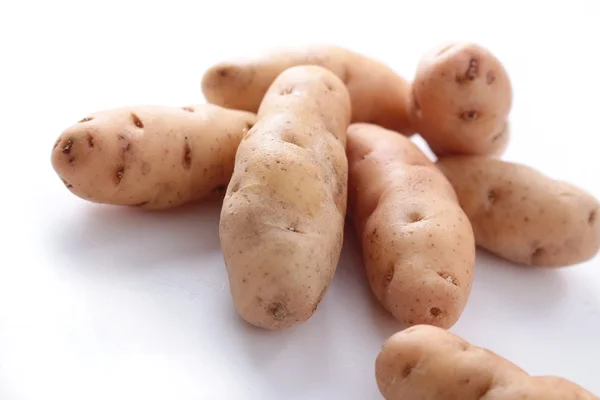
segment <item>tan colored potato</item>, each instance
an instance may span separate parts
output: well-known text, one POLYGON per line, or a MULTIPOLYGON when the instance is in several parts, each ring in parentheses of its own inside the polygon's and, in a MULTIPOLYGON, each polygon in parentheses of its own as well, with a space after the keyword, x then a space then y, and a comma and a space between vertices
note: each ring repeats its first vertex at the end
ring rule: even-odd
POLYGON ((265 93, 276 77, 284 70, 293 66, 313 64, 327 68, 335 74, 345 83, 350 94, 352 103, 352 122, 371 122, 408 135, 413 133, 408 113, 408 103, 410 95, 410 86, 408 82, 383 63, 339 46, 327 45, 309 45, 289 48, 276 48, 255 57, 222 62, 213 66, 205 72, 202 82, 202 88, 204 95, 209 102, 226 107, 256 112, 265 93))
POLYGON ((237 152, 235 169, 224 200, 220 223, 221 245, 227 267, 233 303, 240 316, 248 322, 259 327, 273 329, 289 327, 306 320, 315 312, 329 285, 337 265, 342 245, 347 193, 347 162, 345 154, 346 132, 351 112, 349 95, 343 83, 328 70, 315 66, 302 66, 287 69, 272 84, 260 107, 256 124, 241 143, 237 152))
POLYGON ((402 135, 371 124, 352 124, 348 130, 349 191, 351 212, 362 247, 367 274, 372 290, 381 304, 400 321, 409 325, 425 323, 443 327, 451 327, 461 315, 471 291, 475 258, 475 245, 472 229, 467 217, 460 207, 451 185, 414 143, 402 135))
POLYGON ((471 344, 459 337, 443 329, 427 325, 418 325, 395 334, 384 343, 375 363, 377 384, 381 393, 386 400, 519 400, 598 400, 598 398, 573 382, 557 377, 533 377, 511 362, 488 350, 471 344))
POLYGON ((477 244, 503 258, 519 264, 553 267, 573 265, 583 262, 595 256, 600 248, 599 202, 591 195, 568 183, 554 180, 527 166, 484 157, 455 156, 440 159, 437 165, 453 185, 461 205, 472 223, 477 244))
POLYGON ((53 147, 51 161, 54 169, 70 191, 81 198, 98 203, 141 207, 145 209, 167 209, 207 197, 212 191, 224 189, 232 174, 237 147, 243 136, 255 122, 255 115, 248 112, 226 109, 210 104, 181 107, 151 105, 110 109, 94 113, 63 131, 53 147))
POLYGON ((426 53, 418 64, 417 70, 412 86, 412 95, 410 103, 412 126, 428 143, 434 153, 439 156, 456 154, 473 155, 497 155, 503 152, 508 142, 507 118, 512 105, 512 89, 508 74, 499 60, 488 50, 474 43, 450 43, 433 49, 426 53))

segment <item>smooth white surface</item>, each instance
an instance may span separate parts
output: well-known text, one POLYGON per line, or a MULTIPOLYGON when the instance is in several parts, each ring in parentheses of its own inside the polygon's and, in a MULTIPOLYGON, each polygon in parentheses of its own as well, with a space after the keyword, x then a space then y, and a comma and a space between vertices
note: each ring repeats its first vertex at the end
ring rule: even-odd
MULTIPOLYGON (((57 1, 3 2, 0 7, 1 69, 0 77, 2 152, 0 158, 2 185, 0 275, 0 400, 58 399, 240 399, 244 400, 315 399, 379 399, 372 364, 383 341, 400 327, 377 306, 368 289, 353 238, 349 234, 335 280, 314 317, 295 329, 270 333, 249 327, 234 314, 218 239, 219 203, 188 207, 170 213, 150 213, 88 204, 68 193, 50 167, 50 148, 61 130, 92 111, 115 106, 146 103, 180 105, 201 101, 200 74, 213 62, 271 46, 321 41, 346 45, 387 62, 405 76, 411 77, 420 55, 431 46, 445 40, 473 40, 491 48, 505 64, 514 84, 515 100, 511 115, 513 139, 505 158, 526 163, 558 179, 566 179, 600 197, 599 59, 600 17, 598 1, 543 2, 496 2, 393 2, 369 1, 364 3, 232 1, 215 2, 175 1, 166 2, 102 1, 73 2, 57 1)), ((507 357, 532 373, 562 375, 600 394, 600 257, 578 266, 560 270, 539 270, 517 267, 479 252, 473 294, 463 316, 452 331, 507 357)))

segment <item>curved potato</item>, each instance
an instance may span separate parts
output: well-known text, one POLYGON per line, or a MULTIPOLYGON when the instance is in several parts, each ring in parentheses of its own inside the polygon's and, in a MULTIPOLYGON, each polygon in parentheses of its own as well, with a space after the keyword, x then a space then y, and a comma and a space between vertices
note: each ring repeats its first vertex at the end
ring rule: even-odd
POLYGON ((368 124, 352 124, 348 130, 349 193, 351 210, 362 249, 368 278, 373 292, 381 304, 398 320, 409 325, 425 323, 450 328, 459 318, 471 293, 475 255, 475 245, 472 229, 467 217, 460 207, 451 185, 419 148, 406 137, 380 127, 368 124))
POLYGON ((257 122, 240 144, 236 157, 235 169, 223 203, 220 224, 221 245, 227 268, 233 302, 239 315, 248 322, 259 327, 270 329, 290 327, 306 320, 314 313, 325 293, 336 269, 342 245, 347 193, 347 162, 345 154, 346 130, 349 123, 351 110, 348 92, 342 82, 328 70, 315 66, 303 66, 287 69, 273 82, 260 107, 257 122))
POLYGON ((273 49, 253 58, 227 61, 215 65, 206 71, 202 80, 202 89, 205 97, 209 102, 226 107, 256 112, 266 91, 278 75, 287 68, 302 65, 317 65, 327 68, 345 83, 351 97, 353 122, 371 122, 408 135, 414 133, 410 126, 408 103, 410 95, 410 86, 407 81, 383 63, 342 47, 330 45, 311 45, 288 48, 273 49))
POLYGON ((598 218, 600 207, 598 200, 584 191, 568 183, 554 180, 527 166, 485 157, 456 156, 438 159, 437 165, 452 184, 458 196, 461 205, 472 223, 477 244, 503 258, 519 264, 552 267, 567 266, 583 262, 595 256, 600 248, 600 222, 598 218))
POLYGON ((181 107, 175 107, 150 105, 109 109, 93 113, 63 131, 54 145, 51 158, 53 168, 73 194, 88 201, 105 204, 141 207, 145 209, 166 209, 204 198, 213 191, 224 189, 232 174, 237 147, 243 136, 255 122, 255 115, 248 112, 226 109, 210 104, 181 107))
POLYGON ((375 365, 377 384, 382 395, 387 400, 423 399, 436 400, 598 400, 598 398, 578 385, 565 379, 556 377, 532 377, 516 365, 495 353, 469 343, 456 335, 438 327, 426 325, 418 325, 395 334, 386 340, 377 357, 375 365))
POLYGON ((501 62, 487 49, 475 43, 449 43, 432 49, 425 54, 420 61, 412 85, 412 96, 410 102, 410 114, 413 127, 427 142, 432 150, 437 156, 452 155, 497 155, 503 152, 509 140, 508 133, 507 120, 512 104, 512 87, 508 74, 501 62))

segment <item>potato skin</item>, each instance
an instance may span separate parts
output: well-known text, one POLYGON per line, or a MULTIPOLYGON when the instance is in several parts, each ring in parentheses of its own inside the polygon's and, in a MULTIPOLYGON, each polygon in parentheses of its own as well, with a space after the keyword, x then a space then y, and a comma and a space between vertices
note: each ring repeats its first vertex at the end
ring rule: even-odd
POLYGON ((469 343, 463 339, 443 329, 428 325, 418 325, 397 333, 386 340, 376 359, 375 366, 377 383, 381 393, 386 400, 424 399, 435 400, 597 400, 598 398, 573 382, 557 377, 532 377, 516 365, 495 353, 469 343))
POLYGON ((238 147, 234 172, 226 193, 221 213, 220 228, 221 245, 228 273, 233 303, 239 315, 250 324, 267 329, 287 328, 307 320, 315 311, 326 291, 334 274, 341 251, 347 198, 347 161, 345 153, 346 131, 350 119, 351 107, 348 93, 342 82, 328 70, 315 66, 298 66, 284 71, 273 83, 260 106, 257 122, 238 147))
POLYGON ((550 267, 567 266, 584 262, 597 254, 600 247, 600 222, 598 218, 600 205, 597 199, 580 189, 568 183, 554 180, 528 166, 480 156, 457 156, 438 159, 437 165, 453 185, 461 205, 472 223, 477 244, 500 257, 519 264, 550 267))
POLYGON ((363 256, 371 289, 381 304, 397 319, 407 325, 430 324, 447 328, 452 326, 461 315, 471 291, 475 258, 475 244, 470 223, 458 203, 455 193, 447 180, 413 142, 403 136, 375 125, 367 124, 352 124, 348 130, 349 193, 351 210, 359 240, 362 244, 363 256))
POLYGON ((115 205, 132 206, 156 210, 170 208, 207 197, 215 190, 224 190, 232 174, 237 147, 243 136, 254 123, 256 116, 249 112, 225 109, 211 104, 201 104, 182 107, 148 105, 107 109, 92 114, 63 131, 56 142, 52 151, 51 162, 55 171, 72 193, 91 202, 115 205))
POLYGON ((328 69, 338 76, 346 85, 351 97, 353 122, 371 122, 408 135, 414 133, 410 125, 409 110, 410 84, 385 64, 345 48, 331 45, 320 44, 283 48, 274 48, 252 58, 233 60, 219 63, 206 70, 202 80, 202 90, 207 101, 226 107, 256 112, 264 95, 272 82, 285 69, 300 65, 318 65, 328 69))
POLYGON ((413 127, 427 142, 434 153, 439 156, 450 155, 500 155, 508 144, 507 118, 512 106, 512 86, 507 72, 501 62, 487 49, 475 43, 448 43, 431 49, 420 60, 412 85, 412 94, 410 104, 410 113, 413 127))

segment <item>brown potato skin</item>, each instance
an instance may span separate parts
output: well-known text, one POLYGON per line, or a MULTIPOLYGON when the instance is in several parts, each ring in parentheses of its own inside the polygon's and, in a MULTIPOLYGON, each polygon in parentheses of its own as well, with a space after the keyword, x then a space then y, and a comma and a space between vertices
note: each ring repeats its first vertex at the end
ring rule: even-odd
POLYGON ((383 345, 375 363, 376 380, 381 393, 386 400, 523 400, 597 400, 598 398, 573 382, 557 377, 532 377, 512 362, 487 349, 476 346, 450 332, 440 328, 428 325, 418 325, 392 335, 383 345))
POLYGON ((273 83, 260 106, 257 122, 240 144, 236 157, 235 169, 224 199, 220 223, 220 237, 234 305, 239 315, 250 324, 267 329, 287 328, 305 321, 312 316, 328 288, 338 262, 342 246, 347 197, 347 161, 345 153, 346 133, 351 113, 349 95, 343 83, 331 71, 315 66, 298 66, 284 71, 273 83))
POLYGON ((371 289, 381 304, 397 319, 407 325, 428 324, 449 328, 457 321, 463 311, 471 291, 475 258, 475 245, 472 229, 467 217, 459 206, 455 193, 447 180, 421 150, 408 138, 375 125, 357 123, 349 126, 347 150, 349 169, 349 186, 350 208, 363 252, 363 257, 371 289))
POLYGON ((581 263, 595 256, 600 248, 599 201, 581 189, 568 183, 554 180, 528 166, 480 156, 456 156, 438 159, 437 165, 453 185, 461 205, 472 223, 477 244, 500 257, 519 264, 549 267, 567 266, 581 263))
POLYGON ((501 62, 487 49, 475 43, 449 43, 434 48, 427 52, 420 61, 412 85, 412 94, 410 102, 410 114, 413 127, 427 142, 432 150, 437 156, 452 155, 500 155, 508 144, 507 118, 512 106, 512 86, 507 72, 501 62))
POLYGON ((226 107, 256 112, 264 95, 272 82, 285 69, 300 65, 318 65, 328 69, 338 76, 346 85, 351 97, 352 107, 352 122, 371 122, 408 135, 414 133, 410 125, 409 111, 410 83, 385 64, 345 48, 331 45, 320 44, 283 48, 275 48, 252 58, 233 60, 219 63, 206 70, 202 80, 202 90, 207 101, 226 107))
POLYGON ((93 113, 63 131, 52 149, 51 162, 55 171, 74 195, 89 201, 104 204, 139 207, 150 210, 168 209, 207 197, 214 191, 224 190, 232 174, 237 147, 243 136, 254 123, 256 116, 249 112, 225 109, 211 104, 201 104, 182 107, 149 105, 115 108, 93 113))

